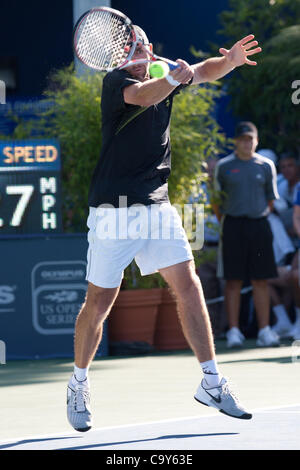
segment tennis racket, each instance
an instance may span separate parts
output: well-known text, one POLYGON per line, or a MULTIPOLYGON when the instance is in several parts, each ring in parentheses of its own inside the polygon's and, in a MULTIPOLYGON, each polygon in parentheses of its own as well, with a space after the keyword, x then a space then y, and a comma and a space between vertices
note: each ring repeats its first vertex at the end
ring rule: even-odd
POLYGON ((108 7, 97 7, 88 11, 81 16, 74 27, 73 40, 75 53, 77 57, 82 63, 91 68, 100 71, 110 71, 116 68, 122 69, 136 64, 152 62, 159 60, 166 62, 172 71, 180 65, 175 62, 158 56, 152 53, 147 49, 150 59, 132 59, 137 45, 141 41, 130 19, 121 12, 108 7))

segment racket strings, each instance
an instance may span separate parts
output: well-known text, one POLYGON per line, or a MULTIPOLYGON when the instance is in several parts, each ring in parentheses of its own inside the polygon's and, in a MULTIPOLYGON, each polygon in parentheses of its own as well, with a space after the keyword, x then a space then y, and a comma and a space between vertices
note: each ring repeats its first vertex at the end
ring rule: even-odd
POLYGON ((124 62, 128 56, 130 49, 125 47, 129 41, 131 30, 129 26, 118 16, 101 11, 96 11, 87 16, 78 33, 78 37, 76 50, 78 55, 85 62, 99 69, 108 69, 113 68, 124 62))

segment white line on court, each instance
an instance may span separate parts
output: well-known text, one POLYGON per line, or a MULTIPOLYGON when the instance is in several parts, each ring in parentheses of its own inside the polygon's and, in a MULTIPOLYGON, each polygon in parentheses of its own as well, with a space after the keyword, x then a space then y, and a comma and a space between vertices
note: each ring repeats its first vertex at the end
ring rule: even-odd
MULTIPOLYGON (((216 413, 207 415, 191 416, 178 418, 174 418, 166 420, 153 421, 120 425, 104 427, 96 428, 92 428, 91 432, 100 431, 128 428, 144 426, 161 424, 184 421, 189 420, 195 420, 201 418, 224 417, 216 413)), ((19 441, 26 441, 30 440, 56 438, 62 437, 85 436, 87 433, 80 433, 76 431, 66 431, 62 433, 57 433, 41 435, 28 436, 24 436, 20 437, 10 438, 6 440, 0 440, 0 445, 12 442, 19 441)), ((279 406, 266 407, 249 410, 253 413, 261 413, 273 411, 280 410, 276 412, 287 413, 299 413, 300 410, 292 411, 279 411, 287 408, 296 407, 300 407, 300 403, 279 406)), ((218 411, 212 409, 212 411, 218 411)))

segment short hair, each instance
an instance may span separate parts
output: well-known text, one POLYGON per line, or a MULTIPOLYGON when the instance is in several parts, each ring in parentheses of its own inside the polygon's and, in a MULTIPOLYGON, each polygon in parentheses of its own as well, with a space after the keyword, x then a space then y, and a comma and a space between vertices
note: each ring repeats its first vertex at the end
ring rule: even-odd
POLYGON ((148 38, 146 34, 140 26, 134 25, 134 29, 136 33, 137 39, 139 41, 146 45, 150 44, 148 38))

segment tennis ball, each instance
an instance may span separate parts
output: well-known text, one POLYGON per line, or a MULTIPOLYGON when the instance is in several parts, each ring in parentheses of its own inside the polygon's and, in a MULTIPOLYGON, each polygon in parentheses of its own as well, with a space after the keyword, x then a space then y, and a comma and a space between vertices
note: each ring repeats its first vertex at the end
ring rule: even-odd
POLYGON ((157 61, 150 65, 149 70, 150 76, 154 78, 164 78, 169 72, 169 68, 168 64, 162 61, 157 61))

